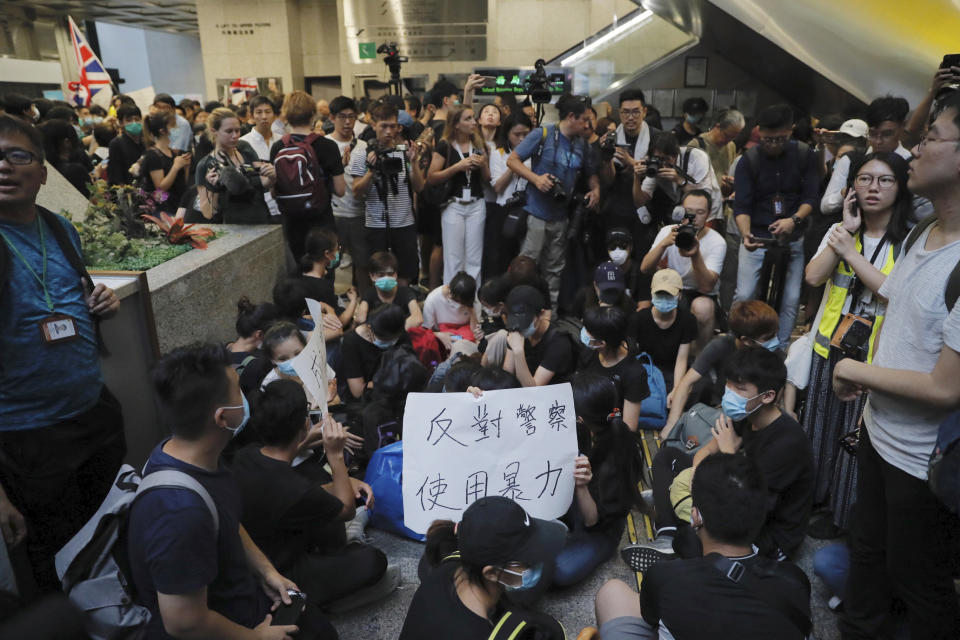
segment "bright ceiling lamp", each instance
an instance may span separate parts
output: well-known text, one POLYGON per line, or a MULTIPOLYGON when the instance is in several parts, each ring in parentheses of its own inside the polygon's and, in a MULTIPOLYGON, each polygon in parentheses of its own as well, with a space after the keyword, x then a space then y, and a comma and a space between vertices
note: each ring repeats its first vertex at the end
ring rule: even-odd
POLYGON ((644 10, 626 22, 617 26, 605 34, 599 37, 571 55, 561 60, 561 66, 567 66, 580 60, 608 42, 647 22, 653 16, 653 12, 649 10, 644 10))

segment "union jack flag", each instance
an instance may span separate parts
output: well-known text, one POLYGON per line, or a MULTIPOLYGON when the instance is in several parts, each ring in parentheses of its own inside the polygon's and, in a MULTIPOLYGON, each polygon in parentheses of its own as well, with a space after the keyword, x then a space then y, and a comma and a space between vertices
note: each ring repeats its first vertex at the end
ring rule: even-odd
POLYGON ((68 16, 70 33, 77 61, 80 81, 68 83, 68 88, 73 94, 73 101, 79 105, 88 106, 93 102, 108 109, 110 99, 113 95, 111 78, 72 18, 68 16))

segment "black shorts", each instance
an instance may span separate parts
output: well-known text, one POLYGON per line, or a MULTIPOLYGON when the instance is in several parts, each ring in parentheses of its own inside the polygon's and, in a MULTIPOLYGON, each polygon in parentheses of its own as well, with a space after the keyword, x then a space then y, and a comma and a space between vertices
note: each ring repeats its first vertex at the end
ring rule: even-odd
POLYGON ((390 251, 398 258, 398 278, 404 279, 410 283, 417 283, 419 279, 419 258, 417 229, 415 225, 387 229, 383 228, 367 228, 368 238, 368 246, 371 254, 380 251, 390 251))
POLYGON ((719 300, 719 296, 714 294, 704 294, 697 290, 683 289, 680 297, 679 306, 683 309, 687 311, 691 310, 693 300, 699 297, 707 297, 713 301, 715 310, 715 319, 717 327, 725 327, 726 315, 721 307, 719 300))

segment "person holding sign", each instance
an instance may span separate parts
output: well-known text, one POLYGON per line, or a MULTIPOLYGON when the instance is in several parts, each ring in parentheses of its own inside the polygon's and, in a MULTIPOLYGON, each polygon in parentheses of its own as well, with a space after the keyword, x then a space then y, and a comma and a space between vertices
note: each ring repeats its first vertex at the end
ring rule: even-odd
POLYGON ((495 631, 506 631, 504 638, 526 626, 538 630, 538 638, 557 640, 565 637, 562 627, 548 615, 522 610, 512 603, 512 597, 534 588, 539 582, 545 564, 551 563, 563 542, 564 528, 555 523, 531 517, 515 502, 506 497, 492 496, 479 499, 466 509, 459 525, 447 520, 434 521, 427 534, 425 557, 435 568, 424 577, 412 601, 400 635, 400 640, 420 640, 424 638, 457 638, 461 640, 486 640, 494 636, 495 631))
POLYGON ((566 334, 551 326, 551 314, 542 293, 530 285, 521 285, 514 288, 507 297, 507 340, 508 350, 503 362, 503 369, 516 375, 523 387, 543 386, 548 384, 564 382, 575 369, 576 356, 572 339, 566 334))
POLYGON ((19 555, 25 548, 41 591, 58 591, 60 587, 54 568, 53 556, 96 511, 108 491, 126 451, 120 405, 105 385, 99 360, 97 320, 115 312, 121 304, 110 288, 93 284, 83 265, 80 238, 68 220, 36 204, 36 196, 47 178, 42 141, 37 130, 18 119, 0 115, 0 355, 0 529, 7 544, 19 555))
MULTIPOLYGON (((300 330, 292 323, 284 321, 277 323, 270 327, 264 336, 263 347, 265 355, 275 366, 268 372, 261 383, 261 390, 277 379, 290 379, 302 384, 298 375, 293 366, 292 360, 301 353, 307 345, 306 339, 300 330)), ((339 398, 337 394, 337 382, 334 370, 327 364, 328 385, 326 398, 313 398, 306 388, 307 401, 311 409, 320 409, 323 404, 332 405, 340 404, 339 398)))

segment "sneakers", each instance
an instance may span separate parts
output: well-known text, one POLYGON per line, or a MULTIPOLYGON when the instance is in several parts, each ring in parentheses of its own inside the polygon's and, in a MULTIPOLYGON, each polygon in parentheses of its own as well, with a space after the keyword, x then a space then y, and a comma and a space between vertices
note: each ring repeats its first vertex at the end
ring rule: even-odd
POLYGON ((398 565, 388 565, 385 573, 378 582, 352 594, 323 606, 323 609, 332 614, 343 613, 383 599, 396 590, 400 583, 400 573, 398 565))
POLYGON ((365 505, 357 507, 355 517, 345 525, 346 537, 346 543, 349 544, 355 542, 363 543, 367 541, 364 532, 370 518, 370 514, 365 505))
POLYGON ((673 540, 672 536, 662 536, 653 541, 642 544, 632 544, 621 549, 621 558, 633 570, 640 573, 644 573, 655 564, 676 558, 672 546, 673 540))

